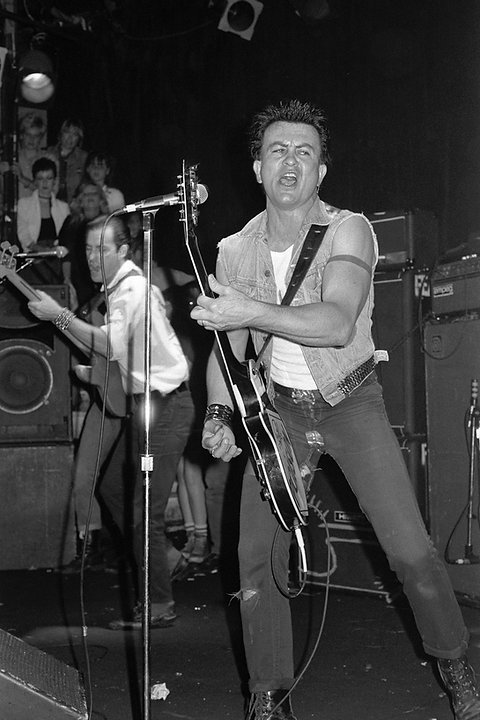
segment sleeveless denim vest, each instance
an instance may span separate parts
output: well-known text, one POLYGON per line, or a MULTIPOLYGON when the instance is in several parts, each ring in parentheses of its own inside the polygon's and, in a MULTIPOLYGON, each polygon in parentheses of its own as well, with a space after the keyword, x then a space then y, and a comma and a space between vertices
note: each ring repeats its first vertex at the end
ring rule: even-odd
MULTIPOLYGON (((350 376, 360 366, 372 357, 375 351, 371 330, 373 305, 373 271, 378 258, 378 246, 372 227, 366 218, 371 231, 375 250, 371 284, 368 298, 357 320, 354 332, 348 343, 344 347, 327 348, 302 346, 303 355, 322 397, 333 407, 356 387, 355 379, 352 384, 350 376), (344 384, 345 378, 349 378, 347 391, 344 384)), ((271 257, 266 238, 266 210, 255 217, 240 231, 220 241, 218 261, 222 266, 231 286, 256 300, 276 304, 276 287, 271 257)), ((292 273, 308 230, 312 224, 329 225, 321 246, 312 262, 305 278, 292 302, 292 306, 322 301, 322 280, 325 267, 331 255, 333 241, 337 228, 348 218, 359 215, 350 211, 333 208, 318 200, 309 212, 294 245, 291 264, 287 278, 287 285, 292 273)), ((252 328, 251 333, 255 349, 258 353, 267 334, 252 328)), ((271 358, 271 343, 267 348, 262 361, 268 377, 271 358)), ((271 382, 269 378, 269 395, 272 391, 271 382)))

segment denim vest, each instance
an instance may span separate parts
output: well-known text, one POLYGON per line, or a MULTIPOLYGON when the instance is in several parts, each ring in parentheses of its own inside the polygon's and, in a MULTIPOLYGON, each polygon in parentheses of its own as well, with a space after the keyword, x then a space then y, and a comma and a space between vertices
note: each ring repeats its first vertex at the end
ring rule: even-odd
MULTIPOLYGON (((219 244, 218 260, 225 272, 230 286, 259 301, 277 304, 277 292, 272 262, 266 236, 266 210, 255 217, 240 231, 222 240, 219 244)), ((376 238, 370 223, 365 219, 371 229, 375 252, 370 290, 367 300, 357 320, 354 332, 348 343, 342 347, 316 347, 302 346, 302 351, 308 367, 323 398, 332 406, 338 404, 347 394, 341 383, 355 370, 374 355, 375 350, 371 331, 373 304, 373 271, 378 258, 378 248, 376 238)), ((292 302, 292 306, 321 302, 323 272, 332 252, 332 244, 336 230, 345 219, 355 216, 354 212, 332 208, 318 199, 309 212, 294 244, 291 264, 286 280, 288 284, 308 230, 312 224, 329 225, 321 246, 311 264, 306 276, 292 302)), ((251 327, 252 338, 256 353, 260 351, 267 334, 251 327)), ((268 376, 271 359, 271 344, 269 344, 262 360, 268 376)), ((349 381, 349 393, 354 389, 349 381)), ((268 388, 271 395, 271 380, 268 388)))

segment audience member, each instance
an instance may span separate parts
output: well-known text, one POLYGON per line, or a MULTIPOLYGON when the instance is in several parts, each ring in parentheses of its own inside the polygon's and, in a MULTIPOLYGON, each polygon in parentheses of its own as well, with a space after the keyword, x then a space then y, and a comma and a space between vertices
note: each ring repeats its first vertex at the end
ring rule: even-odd
POLYGON ((33 163, 41 157, 49 157, 53 160, 53 156, 47 152, 46 148, 42 148, 42 144, 45 137, 47 128, 44 118, 40 115, 30 112, 23 116, 19 121, 18 136, 18 141, 17 162, 13 164, 13 172, 16 174, 18 183, 18 198, 27 197, 36 189, 33 176, 33 163))
POLYGON ((124 207, 125 205, 124 195, 119 189, 109 186, 109 183, 112 170, 112 160, 107 155, 97 152, 91 152, 87 157, 85 167, 85 181, 92 182, 101 188, 107 200, 108 206, 108 212, 111 213, 124 207))
POLYGON ((160 268, 163 272, 163 281, 169 285, 164 290, 164 298, 172 307, 171 321, 190 364, 191 389, 195 410, 195 420, 177 473, 179 501, 187 534, 187 542, 182 551, 188 562, 198 566, 208 560, 209 570, 216 570, 221 553, 224 502, 227 481, 230 470, 229 465, 214 458, 202 448, 201 438, 206 402, 206 365, 213 341, 201 327, 193 325, 190 315, 200 291, 194 278, 176 270, 160 268))
POLYGON ((76 119, 66 119, 61 126, 58 138, 57 144, 48 148, 48 153, 53 155, 56 159, 58 170, 58 184, 57 197, 69 203, 71 202, 84 174, 87 152, 82 147, 84 136, 84 130, 82 122, 76 119))
MULTIPOLYGON (((67 204, 57 199, 53 191, 56 179, 56 165, 54 161, 48 158, 39 158, 33 165, 33 178, 35 189, 31 196, 22 198, 18 201, 17 224, 17 232, 20 243, 24 251, 34 252, 54 247, 59 244, 58 238, 63 225, 70 211, 67 204)), ((38 282, 49 284, 63 281, 61 262, 56 258, 45 258, 34 266, 39 275, 38 282)))
POLYGON ((42 115, 30 112, 20 118, 18 125, 18 147, 12 151, 16 157, 0 162, 0 173, 3 174, 11 170, 16 177, 18 198, 30 196, 35 189, 32 168, 34 162, 41 157, 49 157, 55 159, 42 145, 47 130, 46 123, 42 115))

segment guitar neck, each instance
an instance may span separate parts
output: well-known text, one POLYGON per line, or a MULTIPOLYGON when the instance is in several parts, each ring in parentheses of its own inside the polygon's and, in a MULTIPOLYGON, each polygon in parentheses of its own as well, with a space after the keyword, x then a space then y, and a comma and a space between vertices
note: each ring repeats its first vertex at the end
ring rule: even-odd
MULTIPOLYGON (((27 282, 11 268, 6 269, 2 268, 5 275, 12 284, 29 300, 37 300, 41 299, 40 294, 27 282)), ((63 334, 67 337, 83 352, 88 356, 91 355, 91 346, 73 336, 72 333, 67 330, 62 330, 63 334)))
MULTIPOLYGON (((211 289, 208 282, 208 273, 205 267, 196 236, 191 237, 191 234, 187 241, 187 250, 189 254, 199 286, 203 294, 212 298, 217 297, 211 289)), ((246 375, 244 366, 236 357, 233 352, 226 332, 222 331, 214 331, 215 335, 230 383, 234 386, 234 382, 229 371, 232 369, 244 379, 246 375)))
POLYGON ((30 300, 36 300, 40 299, 39 293, 28 283, 20 276, 13 270, 8 272, 7 276, 10 282, 26 297, 30 300))

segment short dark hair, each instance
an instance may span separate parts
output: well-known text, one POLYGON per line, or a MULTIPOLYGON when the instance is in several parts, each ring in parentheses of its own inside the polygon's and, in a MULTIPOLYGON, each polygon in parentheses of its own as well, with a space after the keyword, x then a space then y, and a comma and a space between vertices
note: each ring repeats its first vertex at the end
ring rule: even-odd
MULTIPOLYGON (((126 257, 129 258, 131 255, 131 238, 129 229, 124 219, 118 216, 113 216, 108 221, 107 227, 113 227, 113 240, 118 250, 123 244, 128 246, 129 250, 126 257)), ((107 215, 100 215, 87 223, 87 234, 91 231, 102 229, 107 218, 107 215)))
POLYGON ((80 119, 76 118, 68 118, 63 121, 59 131, 59 140, 63 131, 68 131, 72 129, 76 131, 79 139, 78 142, 78 146, 81 147, 83 142, 84 136, 84 127, 83 123, 80 119))
POLYGON ((87 170, 90 165, 95 162, 100 163, 104 163, 107 169, 106 178, 110 176, 112 169, 113 164, 113 160, 110 156, 103 152, 91 151, 87 156, 85 164, 85 173, 88 177, 88 172, 87 170))
POLYGON ((55 179, 57 176, 57 168, 56 164, 52 159, 45 157, 41 157, 35 161, 32 166, 32 171, 33 179, 39 172, 43 172, 51 170, 55 179))
POLYGON ((329 136, 326 115, 319 107, 307 102, 302 102, 296 99, 282 101, 277 105, 269 105, 263 110, 255 114, 251 123, 249 133, 251 155, 254 160, 259 159, 265 132, 270 125, 277 122, 301 123, 311 125, 318 133, 320 144, 322 161, 327 165, 330 161, 328 146, 329 136))

